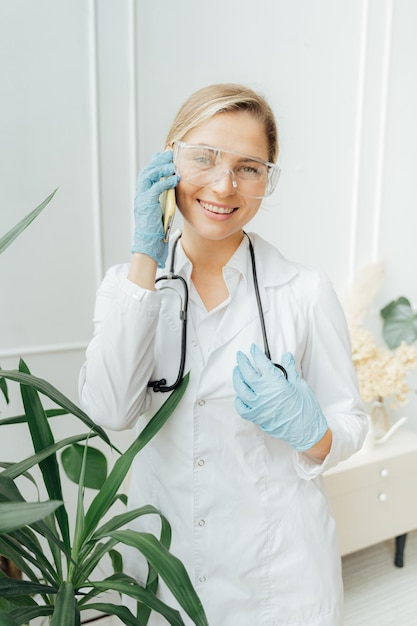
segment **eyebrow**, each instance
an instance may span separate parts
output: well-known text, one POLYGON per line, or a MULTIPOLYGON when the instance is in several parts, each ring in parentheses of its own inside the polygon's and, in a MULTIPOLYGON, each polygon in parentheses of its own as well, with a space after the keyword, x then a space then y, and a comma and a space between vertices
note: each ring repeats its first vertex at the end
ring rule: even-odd
POLYGON ((225 149, 212 146, 205 144, 187 144, 194 147, 209 149, 213 150, 217 152, 222 152, 229 153, 235 156, 240 157, 239 161, 242 162, 249 161, 253 161, 262 164, 270 164, 269 162, 262 158, 244 154, 230 150, 225 149))

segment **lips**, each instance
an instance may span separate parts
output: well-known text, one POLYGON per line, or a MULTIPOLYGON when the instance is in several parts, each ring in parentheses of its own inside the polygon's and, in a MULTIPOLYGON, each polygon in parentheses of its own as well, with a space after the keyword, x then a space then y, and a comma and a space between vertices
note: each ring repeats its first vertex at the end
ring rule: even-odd
POLYGON ((199 202, 202 207, 206 210, 213 213, 218 214, 222 214, 222 215, 226 214, 231 214, 237 207, 224 206, 218 205, 214 205, 200 200, 199 202))

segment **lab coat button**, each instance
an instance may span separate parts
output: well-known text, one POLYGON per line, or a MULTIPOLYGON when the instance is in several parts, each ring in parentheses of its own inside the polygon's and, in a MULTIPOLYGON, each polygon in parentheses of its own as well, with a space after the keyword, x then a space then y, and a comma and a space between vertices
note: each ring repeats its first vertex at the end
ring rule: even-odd
POLYGON ((206 582, 206 578, 205 576, 201 576, 200 578, 199 576, 199 581, 200 583, 204 583, 206 582))
POLYGON ((198 466, 202 467, 203 465, 204 467, 205 463, 204 459, 200 459, 198 462, 198 466))
POLYGON ((197 347, 198 346, 198 342, 194 339, 193 341, 192 339, 192 343, 191 341, 193 347, 197 347))
POLYGON ((200 520, 198 523, 200 527, 203 527, 205 524, 205 520, 200 520))
POLYGON ((204 406, 205 405, 205 401, 201 399, 201 400, 198 401, 198 405, 200 406, 204 406))

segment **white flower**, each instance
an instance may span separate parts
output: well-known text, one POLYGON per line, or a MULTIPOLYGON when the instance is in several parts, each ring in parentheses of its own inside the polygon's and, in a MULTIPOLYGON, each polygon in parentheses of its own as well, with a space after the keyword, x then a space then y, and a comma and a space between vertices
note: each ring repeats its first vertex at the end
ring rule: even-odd
POLYGON ((417 369, 417 348, 404 343, 394 351, 378 347, 371 333, 362 327, 354 326, 350 328, 352 344, 352 358, 356 369, 361 397, 366 402, 371 402, 381 398, 393 397, 393 405, 403 405, 407 403, 410 390, 407 380, 408 370, 417 369))

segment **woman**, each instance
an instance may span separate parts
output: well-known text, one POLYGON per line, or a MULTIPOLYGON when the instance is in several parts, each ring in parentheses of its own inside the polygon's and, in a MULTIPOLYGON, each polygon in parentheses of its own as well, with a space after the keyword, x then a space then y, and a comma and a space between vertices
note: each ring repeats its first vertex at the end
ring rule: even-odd
MULTIPOLYGON (((172 288, 157 291, 154 280, 170 267, 188 283, 189 301, 185 371, 190 371, 190 381, 183 399, 164 427, 136 459, 131 478, 130 507, 153 503, 169 520, 173 529, 172 551, 185 563, 212 626, 270 626, 287 625, 336 626, 342 623, 342 579, 335 527, 322 479, 323 472, 360 449, 366 432, 366 420, 358 393, 345 319, 334 291, 325 275, 285 259, 274 247, 254 234, 246 235, 244 229, 277 183, 277 133, 273 114, 263 98, 241 85, 223 84, 203 88, 189 98, 178 113, 166 140, 167 151, 156 155, 139 176, 135 204, 135 232, 131 263, 110 269, 98 292, 95 316, 95 331, 80 378, 80 396, 84 408, 98 424, 111 429, 142 428, 167 396, 153 391, 166 378, 168 387, 177 378, 182 323, 178 315, 180 281, 161 282, 172 288), (182 237, 175 233, 168 244, 163 241, 160 193, 174 187, 183 222, 182 237), (266 343, 256 296, 256 281, 265 321, 266 343), (252 263, 251 246, 254 251, 255 272, 252 263)), ((128 558, 127 568, 142 583, 147 572, 135 553, 128 558)), ((145 530, 158 532, 158 519, 147 519, 145 530)), ((176 604, 162 584, 159 593, 170 605, 176 604)), ((152 614, 150 625, 166 623, 158 615, 152 614)))

